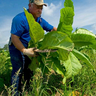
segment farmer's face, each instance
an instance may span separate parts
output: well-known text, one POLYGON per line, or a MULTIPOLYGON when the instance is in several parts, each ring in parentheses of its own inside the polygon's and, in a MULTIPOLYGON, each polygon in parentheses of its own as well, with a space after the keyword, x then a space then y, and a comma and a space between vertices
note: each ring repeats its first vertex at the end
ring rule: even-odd
POLYGON ((40 17, 42 13, 43 5, 37 5, 33 3, 30 3, 29 6, 29 10, 31 14, 32 14, 35 19, 38 17, 40 17))

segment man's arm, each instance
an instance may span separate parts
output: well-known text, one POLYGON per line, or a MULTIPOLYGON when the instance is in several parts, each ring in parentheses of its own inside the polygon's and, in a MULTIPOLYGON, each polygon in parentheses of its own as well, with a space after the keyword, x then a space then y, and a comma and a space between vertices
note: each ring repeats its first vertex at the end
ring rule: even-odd
POLYGON ((11 40, 14 45, 19 51, 23 52, 23 51, 25 48, 19 38, 19 37, 13 34, 11 34, 11 40))
POLYGON ((11 40, 15 47, 25 55, 32 56, 32 57, 36 56, 35 51, 34 53, 34 48, 30 48, 26 49, 23 45, 18 36, 17 36, 13 34, 11 34, 11 40))

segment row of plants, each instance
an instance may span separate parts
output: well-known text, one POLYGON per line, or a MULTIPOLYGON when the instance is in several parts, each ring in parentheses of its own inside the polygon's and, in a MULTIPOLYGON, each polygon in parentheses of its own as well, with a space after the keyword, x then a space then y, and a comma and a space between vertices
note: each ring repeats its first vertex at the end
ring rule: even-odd
MULTIPOLYGON (((84 62, 80 61, 82 65, 83 65, 81 70, 80 71, 76 76, 72 76, 72 78, 67 79, 66 83, 64 84, 62 84, 62 76, 53 71, 49 72, 45 77, 40 68, 37 68, 34 73, 33 80, 31 80, 30 85, 30 87, 26 89, 26 84, 25 82, 22 86, 22 96, 53 96, 57 95, 58 96, 75 96, 95 96, 96 94, 96 73, 91 69, 87 66, 86 65, 84 62)), ((3 52, 0 52, 0 70, 0 95, 3 96, 5 96, 1 94, 5 94, 5 91, 4 91, 6 88, 7 93, 10 96, 11 92, 10 79, 11 75, 11 71, 10 66, 11 63, 8 59, 7 61, 3 59, 9 58, 9 52, 1 51, 3 52)), ((94 50, 91 48, 81 48, 83 49, 79 49, 79 51, 85 54, 86 54, 86 56, 90 58, 91 63, 94 65, 96 65, 96 50, 94 50)))
POLYGON ((10 84, 10 79, 11 75, 12 67, 10 60, 9 52, 4 50, 1 50, 0 53, 0 93, 4 88, 4 84, 8 86, 9 88, 10 84))

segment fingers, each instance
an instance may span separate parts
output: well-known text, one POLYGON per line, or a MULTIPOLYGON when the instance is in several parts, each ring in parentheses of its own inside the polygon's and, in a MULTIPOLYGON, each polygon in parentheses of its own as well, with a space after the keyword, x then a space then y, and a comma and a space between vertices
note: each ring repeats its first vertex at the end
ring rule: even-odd
POLYGON ((24 49, 23 54, 28 56, 35 57, 39 55, 34 51, 38 49, 34 48, 27 48, 29 49, 24 49))

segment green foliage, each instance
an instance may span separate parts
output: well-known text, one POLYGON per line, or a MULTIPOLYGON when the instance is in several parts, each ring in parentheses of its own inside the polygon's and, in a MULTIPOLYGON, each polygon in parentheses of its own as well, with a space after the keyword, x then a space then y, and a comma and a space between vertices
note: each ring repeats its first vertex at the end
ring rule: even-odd
MULTIPOLYGON (((81 96, 85 96, 83 95, 88 96, 95 96, 96 94, 96 73, 94 73, 92 69, 88 68, 85 64, 82 69, 78 75, 74 77, 74 80, 71 84, 71 88, 74 90, 76 90, 81 93, 81 96)), ((87 54, 89 53, 88 51, 87 54)), ((89 55, 91 55, 90 53, 89 55)), ((84 50, 83 51, 84 53, 84 50)))
POLYGON ((65 0, 64 5, 66 7, 72 7, 74 11, 74 8, 72 0, 65 0))
POLYGON ((66 71, 65 75, 63 81, 64 79, 63 83, 65 83, 65 79, 69 78, 78 74, 80 71, 82 67, 79 61, 71 51, 67 60, 62 62, 65 67, 66 71))
MULTIPOLYGON (((90 46, 94 45, 92 46, 96 47, 96 39, 94 38, 96 38, 95 34, 94 34, 91 32, 85 29, 81 28, 79 29, 78 29, 74 32, 72 33, 71 38, 75 45, 75 47, 89 46, 90 46)), ((96 48, 95 47, 95 49, 96 49, 96 48)))
MULTIPOLYGON (((25 14, 29 25, 30 31, 29 29, 30 36, 34 44, 38 43, 40 39, 41 40, 43 37, 44 39, 44 31, 40 25, 40 24, 36 22, 32 14, 30 13, 24 8, 25 14)), ((36 48, 36 45, 35 46, 36 48)))
POLYGON ((60 22, 61 22, 66 25, 72 25, 73 24, 73 20, 74 12, 72 8, 70 7, 64 7, 66 8, 62 8, 60 12, 61 13, 60 22))
POLYGON ((4 87, 4 81, 1 77, 0 80, 0 93, 4 87))
POLYGON ((42 47, 41 45, 40 49, 63 49, 68 51, 72 51, 72 50, 74 47, 74 45, 71 40, 65 33, 57 31, 52 31, 54 32, 49 32, 49 33, 45 35, 45 37, 42 42, 42 47))
MULTIPOLYGON (((51 58, 50 61, 51 62, 44 62, 44 58, 46 57, 46 54, 45 57, 40 53, 39 55, 42 56, 42 61, 40 62, 40 66, 41 66, 45 69, 41 70, 45 72, 44 73, 46 72, 44 70, 46 69, 50 71, 52 69, 53 69, 59 74, 63 74, 64 76, 65 72, 65 69, 62 69, 65 67, 60 64, 60 60, 66 60, 68 57, 69 52, 73 50, 74 46, 73 42, 71 40, 65 33, 61 32, 60 31, 62 30, 58 31, 51 32, 45 35, 44 40, 43 38, 39 38, 43 41, 36 40, 38 41, 38 43, 36 47, 40 49, 58 49, 58 51, 56 53, 58 54, 56 58, 55 60, 55 58, 51 58), (63 53, 64 55, 66 51, 66 55, 64 57, 63 53), (55 62, 56 60, 57 58, 57 62, 55 62), (47 65, 45 64, 48 63, 47 65)), ((32 24, 33 24, 34 24, 34 20, 33 22, 31 25, 31 22, 33 21, 28 20, 28 18, 31 18, 32 16, 31 17, 27 17, 29 15, 27 11, 24 9, 25 11, 26 16, 28 21, 30 29, 34 30, 35 33, 35 30, 38 30, 36 29, 40 30, 38 27, 38 24, 36 28, 37 29, 32 28, 32 24)), ((71 26, 71 30, 69 30, 70 25, 69 25, 67 24, 73 24, 71 23, 73 22, 70 18, 72 15, 70 14, 71 16, 69 17, 69 19, 67 19, 67 16, 70 12, 69 10, 68 14, 63 18, 66 18, 66 23, 67 21, 68 20, 68 22, 70 22, 66 24, 68 25, 68 28, 67 27, 65 24, 66 28, 64 28, 70 31, 72 31, 72 27, 71 26)), ((32 67, 33 66, 37 67, 36 66, 36 62, 34 58, 32 62, 32 66, 31 66, 31 63, 29 67, 32 71, 31 67, 32 67), (33 63, 34 61, 34 65, 33 63)), ((31 37, 30 35, 31 38, 30 45, 32 45, 33 48, 34 42, 32 35, 30 33, 31 37)), ((65 10, 63 10, 67 12, 69 8, 67 8, 66 7, 67 11, 65 10)), ((71 11, 73 12, 72 9, 71 11)), ((37 36, 36 38, 38 38, 37 36)), ((38 35, 39 37, 39 34, 38 35)))
POLYGON ((8 45, 9 44, 5 44, 3 48, 3 50, 9 51, 7 50, 9 50, 8 45))
MULTIPOLYGON (((86 46, 86 47, 79 48, 78 50, 88 58, 91 63, 94 67, 95 71, 96 69, 96 60, 95 62, 96 58, 96 50, 90 47, 86 46)), ((84 61, 83 63, 85 63, 84 61)), ((92 67, 91 66, 91 68, 92 68, 92 67)))
POLYGON ((39 65, 38 58, 40 57, 34 57, 30 59, 32 60, 31 64, 27 67, 29 67, 31 71, 35 71, 36 69, 39 65))
POLYGON ((10 86, 11 73, 12 67, 10 60, 9 53, 8 51, 1 50, 3 51, 0 51, 0 90, 1 92, 3 87, 4 89, 4 84, 8 86, 10 86))
POLYGON ((59 24, 57 30, 65 33, 70 37, 73 29, 72 26, 74 13, 73 9, 70 7, 66 7, 62 9, 61 8, 61 12, 60 10, 61 14, 59 24))
POLYGON ((71 35, 72 29, 73 31, 72 25, 67 25, 61 22, 60 22, 58 26, 57 30, 65 33, 69 36, 71 35))
POLYGON ((72 52, 75 56, 84 62, 91 68, 94 70, 94 68, 89 59, 82 53, 74 49, 72 52))
POLYGON ((64 61, 68 59, 68 56, 70 52, 67 51, 62 49, 58 49, 59 58, 57 59, 62 60, 64 61))
MULTIPOLYGON (((63 89, 64 93, 62 92, 64 96, 68 96, 70 90, 71 91, 76 90, 83 93, 79 95, 82 95, 87 94, 87 96, 91 96, 91 95, 95 96, 96 94, 96 75, 95 71, 92 70, 94 69, 93 64, 96 68, 96 50, 93 50, 93 48, 96 49, 96 39, 95 41, 96 36, 92 33, 89 31, 85 29, 78 29, 74 32, 72 34, 72 26, 74 13, 74 9, 73 2, 70 0, 65 0, 64 4, 65 8, 61 9, 61 13, 60 20, 57 30, 59 31, 54 31, 49 33, 44 36, 44 32, 40 25, 37 23, 35 21, 32 15, 27 12, 28 11, 24 9, 29 25, 30 29, 30 34, 31 40, 29 45, 31 46, 29 47, 36 47, 42 49, 57 49, 57 51, 52 53, 53 52, 43 53, 38 53, 39 56, 37 57, 32 57, 32 64, 29 65, 29 69, 34 70, 34 75, 31 87, 32 87, 32 91, 29 92, 31 93, 26 95, 33 96, 31 95, 38 96, 51 96, 49 95, 54 96, 52 93, 55 93, 48 87, 52 87, 53 86, 55 90, 55 88, 54 86, 58 87, 57 85, 57 81, 63 79, 63 85, 62 82, 59 82, 59 86, 63 89), (52 72, 56 75, 60 76, 61 77, 56 78, 49 74, 51 72, 52 74, 52 72), (43 82, 43 75, 44 77, 46 73, 47 77, 47 81, 45 82, 43 82), (37 68, 38 66, 40 69, 40 70, 37 68), (50 78, 52 82, 48 82, 50 81, 50 78), (90 49, 90 50, 88 49, 89 47, 90 49), (66 81, 67 79, 67 83, 66 81)), ((4 88, 4 84, 8 85, 9 87, 10 78, 9 80, 11 74, 10 73, 12 69, 10 62, 9 52, 8 54, 8 52, 3 50, 4 51, 0 51, 0 91, 2 90, 1 88, 4 88)))
POLYGON ((44 32, 40 25, 36 23, 32 15, 29 13, 24 9, 29 25, 30 29, 30 35, 31 39, 30 43, 30 47, 37 47, 39 49, 56 49, 57 51, 52 54, 49 52, 48 54, 38 53, 39 57, 40 56, 41 60, 39 59, 33 58, 32 65, 31 64, 29 68, 31 69, 32 66, 34 66, 33 68, 39 67, 41 68, 43 73, 48 73, 48 71, 54 70, 54 71, 63 76, 63 83, 65 83, 67 79, 78 74, 80 71, 82 67, 80 60, 85 62, 87 65, 93 69, 94 69, 93 65, 91 63, 88 58, 81 53, 76 50, 75 48, 78 48, 78 46, 81 47, 87 45, 87 46, 92 45, 94 45, 95 48, 96 43, 95 39, 95 35, 91 33, 87 30, 83 29, 77 29, 76 32, 74 32, 72 33, 73 28, 72 28, 74 13, 74 8, 72 0, 65 0, 64 4, 65 8, 62 8, 60 12, 61 13, 60 20, 58 26, 57 31, 50 32, 44 36, 44 32), (37 64, 37 60, 38 62, 38 67, 37 64), (31 19, 32 17, 32 21, 31 19), (75 47, 74 46, 75 44, 75 47))
POLYGON ((42 42, 40 49, 58 49, 57 53, 59 54, 59 60, 63 60, 67 59, 68 55, 69 52, 73 50, 74 46, 74 45, 71 40, 65 33, 57 31, 53 31, 55 32, 51 32, 46 35, 45 36, 45 37, 42 42), (66 50, 66 55, 62 55, 65 53, 66 50))
POLYGON ((9 50, 8 45, 9 44, 5 44, 3 48, 0 48, 0 51, 4 50, 8 51, 9 50))
POLYGON ((73 29, 72 27, 74 14, 74 9, 73 2, 70 0, 65 0, 64 4, 65 8, 62 8, 60 12, 61 14, 60 19, 57 30, 65 33, 70 37, 73 29))

